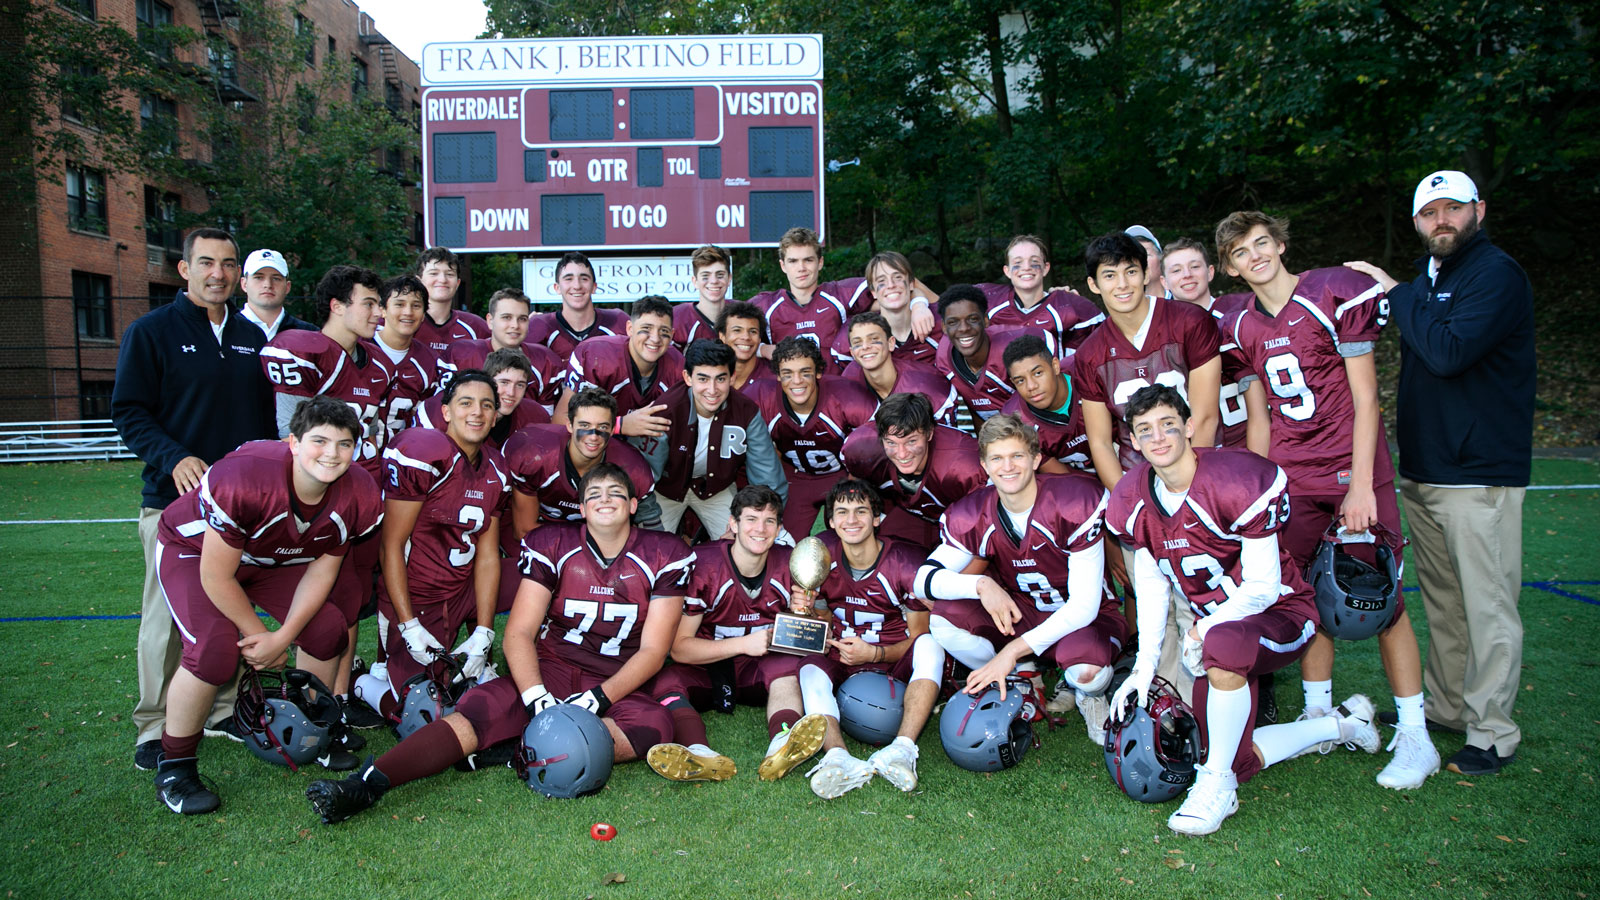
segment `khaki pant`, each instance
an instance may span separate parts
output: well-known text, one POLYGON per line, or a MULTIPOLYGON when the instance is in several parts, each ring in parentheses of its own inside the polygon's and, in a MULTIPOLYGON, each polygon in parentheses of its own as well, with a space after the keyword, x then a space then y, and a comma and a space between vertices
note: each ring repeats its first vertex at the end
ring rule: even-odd
POLYGON ((686 510, 693 508, 711 540, 716 540, 722 537, 728 526, 733 498, 736 488, 731 484, 710 497, 701 499, 692 490, 686 493, 684 501, 671 500, 657 492, 656 496, 661 509, 662 530, 676 534, 686 510))
POLYGON ((1467 744, 1493 749, 1503 758, 1514 753, 1522 737, 1512 718, 1520 682, 1523 634, 1518 605, 1521 590, 1522 507, 1526 489, 1509 487, 1465 488, 1436 487, 1402 480, 1401 486, 1412 538, 1412 558, 1428 620, 1430 640, 1425 670, 1426 712, 1431 720, 1466 729, 1467 744))
MULTIPOLYGON (((1181 662, 1183 636, 1194 624, 1196 619, 1190 605, 1175 588, 1169 590, 1167 598, 1167 621, 1162 647, 1155 674, 1172 685, 1186 703, 1192 703, 1193 689, 1195 678, 1181 662)), ((1119 544, 1130 579, 1134 568, 1134 551, 1119 544)), ((1131 633, 1137 633, 1138 625, 1133 616, 1129 616, 1129 625, 1131 633)))
MULTIPOLYGON (((165 723, 167 689, 178 666, 182 651, 182 644, 157 578, 156 557, 156 536, 161 510, 140 508, 138 529, 146 566, 136 654, 138 697, 132 716, 137 733, 136 744, 160 739, 165 723)), ((236 678, 220 688, 206 727, 211 728, 232 715, 237 686, 236 678)))

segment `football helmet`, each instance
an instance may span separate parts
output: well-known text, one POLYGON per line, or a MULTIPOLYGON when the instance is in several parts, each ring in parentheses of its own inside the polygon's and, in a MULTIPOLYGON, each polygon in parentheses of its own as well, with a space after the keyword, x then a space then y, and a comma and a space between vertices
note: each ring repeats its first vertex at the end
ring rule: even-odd
POLYGON ((955 764, 970 771, 985 772, 996 771, 1017 765, 1034 742, 1033 727, 1022 713, 1027 694, 1012 684, 1002 702, 997 688, 989 688, 979 695, 957 693, 946 705, 941 715, 939 730, 944 750, 955 764))
POLYGON ((462 677, 461 661, 453 656, 438 656, 424 671, 408 679, 401 689, 401 703, 398 709, 399 720, 394 727, 398 739, 402 741, 421 728, 452 713, 460 697, 471 684, 462 677))
POLYGON ((897 736, 902 716, 906 684, 884 672, 874 671, 863 671, 849 675, 835 692, 840 714, 840 726, 844 732, 859 741, 876 746, 888 744, 897 736))
POLYGON ((234 720, 246 746, 253 754, 270 763, 287 766, 294 770, 327 755, 340 744, 345 729, 340 706, 333 691, 311 673, 301 669, 255 670, 247 667, 240 678, 234 720))
POLYGON ((592 794, 605 786, 612 769, 614 754, 614 742, 607 728, 598 716, 584 708, 571 704, 561 703, 543 710, 531 720, 524 732, 521 751, 514 760, 514 767, 530 788, 548 797, 566 799, 592 794))
POLYGON ((1401 594, 1402 563, 1399 552, 1407 541, 1375 523, 1370 531, 1375 538, 1376 567, 1348 554, 1335 527, 1330 527, 1309 566, 1306 575, 1314 591, 1322 629, 1335 638, 1350 641, 1365 640, 1386 629, 1394 621, 1401 594))
POLYGON ((1161 803, 1175 798, 1186 791, 1195 779, 1196 768, 1204 759, 1207 748, 1194 712, 1168 682, 1158 677, 1153 679, 1146 704, 1126 710, 1112 709, 1104 747, 1106 767, 1114 782, 1131 798, 1145 803, 1161 803))

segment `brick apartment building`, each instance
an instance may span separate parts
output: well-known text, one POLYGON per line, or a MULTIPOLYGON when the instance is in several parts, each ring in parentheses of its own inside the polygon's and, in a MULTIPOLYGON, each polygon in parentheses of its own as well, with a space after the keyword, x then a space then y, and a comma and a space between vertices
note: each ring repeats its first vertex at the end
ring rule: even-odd
MULTIPOLYGON (((161 116, 176 127, 182 159, 193 163, 196 180, 157 183, 107 169, 96 157, 90 129, 86 157, 56 160, 54 173, 36 169, 14 176, 34 191, 30 202, 10 196, 0 229, 0 422, 107 418, 120 338, 128 325, 149 309, 172 300, 182 283, 175 266, 181 257, 182 233, 170 224, 177 211, 204 212, 208 205, 203 177, 212 148, 190 137, 199 111, 158 97, 127 99, 139 105, 143 123, 161 116)), ((307 0, 296 14, 281 0, 271 0, 297 34, 314 33, 304 61, 306 79, 331 60, 349 60, 354 88, 415 124, 419 107, 419 68, 375 30, 372 19, 349 0, 307 0)), ((183 26, 236 47, 252 39, 241 32, 233 0, 55 0, 53 14, 82 16, 115 23, 141 35, 163 25, 183 26)), ((210 86, 211 102, 235 104, 240 110, 262 101, 253 73, 230 54, 219 55, 204 42, 167 52, 210 86)), ((34 158, 28 132, 8 120, 0 128, 13 132, 1 141, 14 158, 34 158)), ((414 151, 380 161, 380 167, 408 181, 416 164, 414 151)), ((412 241, 420 240, 420 198, 410 189, 415 225, 412 241)), ((0 26, 0 48, 20 39, 13 26, 0 26)), ((83 128, 71 111, 54 110, 65 128, 83 128)))

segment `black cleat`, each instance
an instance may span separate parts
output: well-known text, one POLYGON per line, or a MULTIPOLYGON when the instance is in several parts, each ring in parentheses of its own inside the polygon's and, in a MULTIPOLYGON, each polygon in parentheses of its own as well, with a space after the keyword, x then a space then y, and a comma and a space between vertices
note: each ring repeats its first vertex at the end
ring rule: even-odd
POLYGON ((206 726, 203 730, 203 734, 207 737, 221 737, 239 743, 244 743, 244 735, 240 730, 234 717, 230 716, 214 724, 206 726))
POLYGON ((324 768, 330 771, 347 771, 357 768, 360 764, 359 758, 349 751, 334 746, 325 754, 317 758, 316 762, 324 768))
POLYGON ((361 771, 342 780, 317 780, 307 788, 306 796, 324 824, 334 824, 345 820, 375 805, 389 786, 388 778, 380 771, 375 768, 370 758, 361 771))
POLYGON ((344 721, 349 728, 356 729, 371 729, 390 724, 386 718, 361 701, 347 698, 341 698, 344 721))
POLYGON ((218 795, 206 787, 199 776, 196 757, 168 760, 163 758, 158 763, 155 781, 159 798, 171 812, 189 815, 209 813, 219 808, 220 802, 218 795))

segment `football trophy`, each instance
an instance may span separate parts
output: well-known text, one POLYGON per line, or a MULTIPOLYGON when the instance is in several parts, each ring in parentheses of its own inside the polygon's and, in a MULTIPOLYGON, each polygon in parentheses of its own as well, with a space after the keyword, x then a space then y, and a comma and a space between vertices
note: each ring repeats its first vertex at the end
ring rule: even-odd
MULTIPOLYGON (((808 615, 781 613, 774 615, 774 625, 770 632, 769 644, 770 650, 797 655, 821 654, 826 651, 829 634, 829 623, 825 614, 813 606, 808 615)), ((818 590, 828 576, 832 565, 831 553, 818 537, 810 536, 799 541, 790 555, 790 574, 794 586, 812 592, 818 590)))

